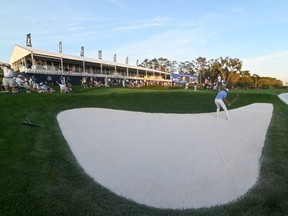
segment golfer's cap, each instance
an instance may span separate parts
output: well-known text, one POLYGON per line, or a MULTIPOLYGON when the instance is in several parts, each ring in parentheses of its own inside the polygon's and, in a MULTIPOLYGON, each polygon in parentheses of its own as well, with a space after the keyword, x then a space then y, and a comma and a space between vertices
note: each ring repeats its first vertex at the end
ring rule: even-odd
POLYGON ((18 75, 19 78, 23 78, 22 77, 21 73, 20 75, 18 75))
POLYGON ((226 90, 224 91, 229 92, 229 89, 227 88, 224 89, 226 90))
POLYGON ((6 67, 11 68, 11 65, 10 64, 6 64, 6 67))

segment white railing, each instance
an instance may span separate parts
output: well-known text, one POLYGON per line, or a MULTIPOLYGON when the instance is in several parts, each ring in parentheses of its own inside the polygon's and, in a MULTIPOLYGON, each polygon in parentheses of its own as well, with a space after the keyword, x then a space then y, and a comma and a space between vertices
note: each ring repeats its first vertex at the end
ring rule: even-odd
POLYGON ((104 70, 102 74, 100 73, 79 72, 62 70, 59 67, 51 66, 34 65, 30 68, 28 68, 23 66, 19 68, 20 73, 21 72, 38 74, 55 75, 74 76, 101 77, 124 79, 144 80, 153 81, 172 81, 170 80, 166 80, 161 76, 147 76, 139 74, 137 77, 134 73, 129 76, 127 76, 122 74, 104 70))

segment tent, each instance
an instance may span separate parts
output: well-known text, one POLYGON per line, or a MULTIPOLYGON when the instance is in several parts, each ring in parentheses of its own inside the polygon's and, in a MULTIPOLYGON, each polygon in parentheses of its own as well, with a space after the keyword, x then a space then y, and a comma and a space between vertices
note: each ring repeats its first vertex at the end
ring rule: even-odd
POLYGON ((192 83, 197 82, 198 76, 197 74, 185 74, 173 73, 171 74, 172 82, 183 84, 185 84, 187 82, 192 83))

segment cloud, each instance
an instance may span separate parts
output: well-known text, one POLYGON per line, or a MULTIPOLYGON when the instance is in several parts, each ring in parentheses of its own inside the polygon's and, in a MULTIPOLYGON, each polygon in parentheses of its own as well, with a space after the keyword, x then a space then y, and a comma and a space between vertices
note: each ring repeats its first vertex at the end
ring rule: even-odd
POLYGON ((121 9, 122 10, 128 10, 129 8, 123 3, 119 0, 107 0, 108 3, 110 3, 115 6, 121 9))
POLYGON ((146 28, 157 26, 166 26, 170 24, 173 20, 174 19, 163 17, 155 17, 152 19, 138 20, 135 24, 119 27, 109 30, 111 31, 115 31, 130 30, 146 28))
POLYGON ((283 81, 288 82, 288 69, 282 65, 286 65, 286 64, 288 57, 288 51, 283 51, 281 52, 271 53, 271 54, 243 60, 243 70, 248 70, 253 74, 258 74, 259 76, 263 76, 274 77, 283 81))
POLYGON ((278 60, 284 58, 287 60, 288 56, 288 51, 284 51, 282 52, 272 53, 268 55, 255 57, 256 58, 247 59, 244 61, 248 64, 261 64, 277 60, 278 58, 278 60))
POLYGON ((265 3, 265 4, 269 4, 275 2, 275 0, 266 0, 265 3))
POLYGON ((76 31, 85 29, 85 27, 73 27, 69 29, 67 30, 69 31, 76 31))
POLYGON ((230 8, 230 13, 235 14, 242 13, 246 10, 242 7, 236 7, 231 9, 230 8))
MULTIPOLYGON (((119 46, 106 50, 105 49, 105 53, 109 53, 108 56, 112 56, 113 52, 119 53, 119 61, 121 58, 120 56, 124 57, 128 55, 131 62, 135 62, 138 58, 140 62, 146 58, 150 59, 155 58, 163 57, 167 58, 172 61, 184 61, 192 59, 198 55, 197 48, 199 44, 209 40, 210 34, 200 34, 198 29, 194 28, 195 29, 183 30, 173 30, 169 29, 155 34, 151 34, 139 41, 123 43, 119 46)), ((124 62, 124 59, 121 61, 124 62)))

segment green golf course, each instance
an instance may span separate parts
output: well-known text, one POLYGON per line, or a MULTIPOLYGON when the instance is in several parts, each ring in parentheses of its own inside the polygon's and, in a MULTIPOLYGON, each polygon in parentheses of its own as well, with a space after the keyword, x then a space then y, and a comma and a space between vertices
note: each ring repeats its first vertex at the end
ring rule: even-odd
MULTIPOLYGON (((288 93, 288 89, 254 90, 230 90, 228 97, 231 101, 239 95, 238 99, 227 109, 233 109, 255 103, 272 103, 274 108, 273 114, 266 138, 262 154, 260 170, 260 177, 256 185, 246 194, 238 200, 224 205, 198 209, 160 209, 138 204, 117 195, 103 187, 88 176, 77 162, 61 132, 56 117, 59 112, 70 109, 86 107, 93 107, 159 113, 202 113, 215 112, 214 99, 217 93, 211 90, 205 91, 201 89, 197 91, 168 87, 147 87, 136 89, 118 87, 104 88, 82 88, 77 85, 72 93, 60 94, 58 88, 54 94, 22 93, 0 93, 0 100, 1 131, 0 142, 0 215, 31 215, 91 215, 120 216, 125 215, 140 216, 153 215, 168 216, 172 215, 183 216, 242 216, 246 215, 261 216, 281 216, 287 215, 288 209, 288 107, 276 95, 283 93, 288 93), (28 119, 36 126, 24 124, 28 119)), ((97 142, 97 132, 95 132, 95 142, 97 142)), ((182 125, 175 125, 176 128, 182 125)), ((244 137, 246 132, 242 132, 244 137)))

